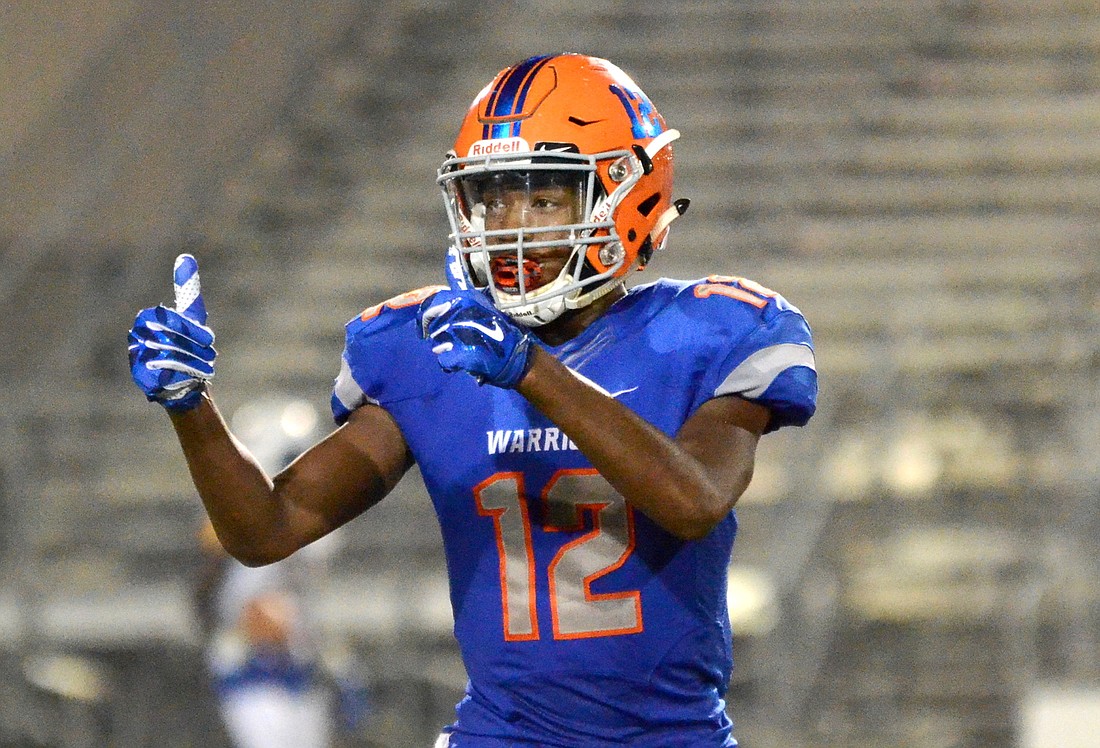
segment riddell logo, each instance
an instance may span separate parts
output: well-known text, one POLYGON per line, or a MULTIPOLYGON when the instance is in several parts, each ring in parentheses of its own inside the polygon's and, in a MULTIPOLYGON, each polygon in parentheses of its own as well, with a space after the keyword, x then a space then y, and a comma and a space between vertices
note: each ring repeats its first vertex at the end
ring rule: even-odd
POLYGON ((522 137, 510 137, 501 139, 479 140, 472 144, 468 152, 469 157, 527 152, 531 149, 528 144, 522 137))

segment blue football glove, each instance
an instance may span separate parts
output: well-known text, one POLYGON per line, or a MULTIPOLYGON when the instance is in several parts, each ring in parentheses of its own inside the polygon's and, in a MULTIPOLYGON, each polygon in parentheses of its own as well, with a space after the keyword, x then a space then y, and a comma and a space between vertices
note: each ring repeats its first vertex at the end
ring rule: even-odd
POLYGON ((442 290, 423 301, 418 312, 421 337, 431 341, 442 368, 447 372, 466 371, 481 384, 487 383, 504 388, 514 388, 526 373, 530 362, 531 348, 531 336, 493 306, 482 292, 470 290, 442 290))
POLYGON ((198 406, 206 382, 214 376, 214 332, 205 325, 207 314, 202 297, 196 259, 190 255, 182 254, 176 260, 174 271, 175 309, 160 305, 140 311, 129 334, 129 360, 134 381, 150 401, 157 402, 169 410, 179 412, 198 406))

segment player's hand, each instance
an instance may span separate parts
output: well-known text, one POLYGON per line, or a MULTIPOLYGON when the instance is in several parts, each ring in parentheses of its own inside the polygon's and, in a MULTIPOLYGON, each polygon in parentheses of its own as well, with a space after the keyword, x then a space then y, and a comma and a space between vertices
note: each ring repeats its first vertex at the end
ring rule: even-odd
POLYGON ((208 315, 202 298, 196 259, 188 254, 182 254, 176 258, 174 270, 175 309, 160 305, 139 311, 129 335, 129 358, 133 380, 150 401, 161 403, 168 410, 179 412, 198 406, 206 382, 214 376, 214 333, 205 323, 208 315))
POLYGON ((438 292, 421 303, 418 313, 421 337, 431 341, 442 368, 447 372, 464 371, 472 375, 481 385, 486 383, 505 388, 514 388, 526 373, 530 362, 531 346, 530 335, 492 305, 484 294, 475 290, 457 290, 451 289, 438 292))

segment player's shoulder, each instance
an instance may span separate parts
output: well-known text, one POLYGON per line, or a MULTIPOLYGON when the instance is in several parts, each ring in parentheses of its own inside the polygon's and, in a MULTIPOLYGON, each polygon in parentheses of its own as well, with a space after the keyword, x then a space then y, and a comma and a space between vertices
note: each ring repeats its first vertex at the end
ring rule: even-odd
POLYGON ((346 337, 340 372, 335 382, 332 403, 334 417, 339 424, 357 407, 366 402, 383 405, 416 396, 436 386, 441 371, 429 347, 419 339, 417 312, 421 303, 438 291, 443 290, 443 286, 430 286, 406 292, 367 308, 346 323, 346 337))
POLYGON ((767 431, 790 425, 804 425, 816 408, 817 382, 812 333, 800 311, 777 292, 748 278, 716 275, 693 281, 658 281, 650 292, 660 299, 666 312, 660 315, 662 332, 669 328, 679 339, 688 341, 699 356, 708 357, 712 364, 703 380, 709 396, 735 394, 765 405, 772 412, 767 431))
POLYGON ((381 377, 404 366, 411 366, 414 359, 430 358, 430 348, 421 345, 417 315, 420 303, 446 287, 440 286, 426 286, 403 293, 367 308, 346 324, 345 350, 344 354, 358 378, 366 377, 369 371, 381 377))
POLYGON ((407 291, 391 298, 368 307, 347 322, 345 326, 348 340, 374 337, 404 326, 414 325, 418 308, 423 301, 446 287, 439 285, 431 285, 407 291))

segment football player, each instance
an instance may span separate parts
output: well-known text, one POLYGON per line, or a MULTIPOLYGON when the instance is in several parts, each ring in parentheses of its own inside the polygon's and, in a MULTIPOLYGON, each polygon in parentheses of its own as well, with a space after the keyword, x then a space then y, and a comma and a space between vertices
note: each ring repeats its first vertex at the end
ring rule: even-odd
POLYGON ((732 276, 627 286, 627 275, 646 266, 688 204, 673 198, 673 144, 677 137, 633 80, 607 60, 568 54, 534 57, 501 71, 474 100, 438 176, 451 226, 446 285, 423 288, 371 307, 350 321, 331 404, 338 428, 272 480, 231 436, 205 386, 213 371, 213 340, 197 290, 185 288, 192 261, 184 258, 178 307, 141 311, 131 333, 132 374, 147 396, 167 407, 200 494, 223 545, 247 564, 270 564, 330 532, 378 503, 414 463, 419 467, 442 529, 458 644, 470 679, 455 722, 440 736, 440 746, 735 746, 723 696, 733 667, 725 581, 737 524, 733 507, 750 482, 760 435, 807 422, 815 408, 817 384, 810 328, 797 308, 758 283, 732 276))

